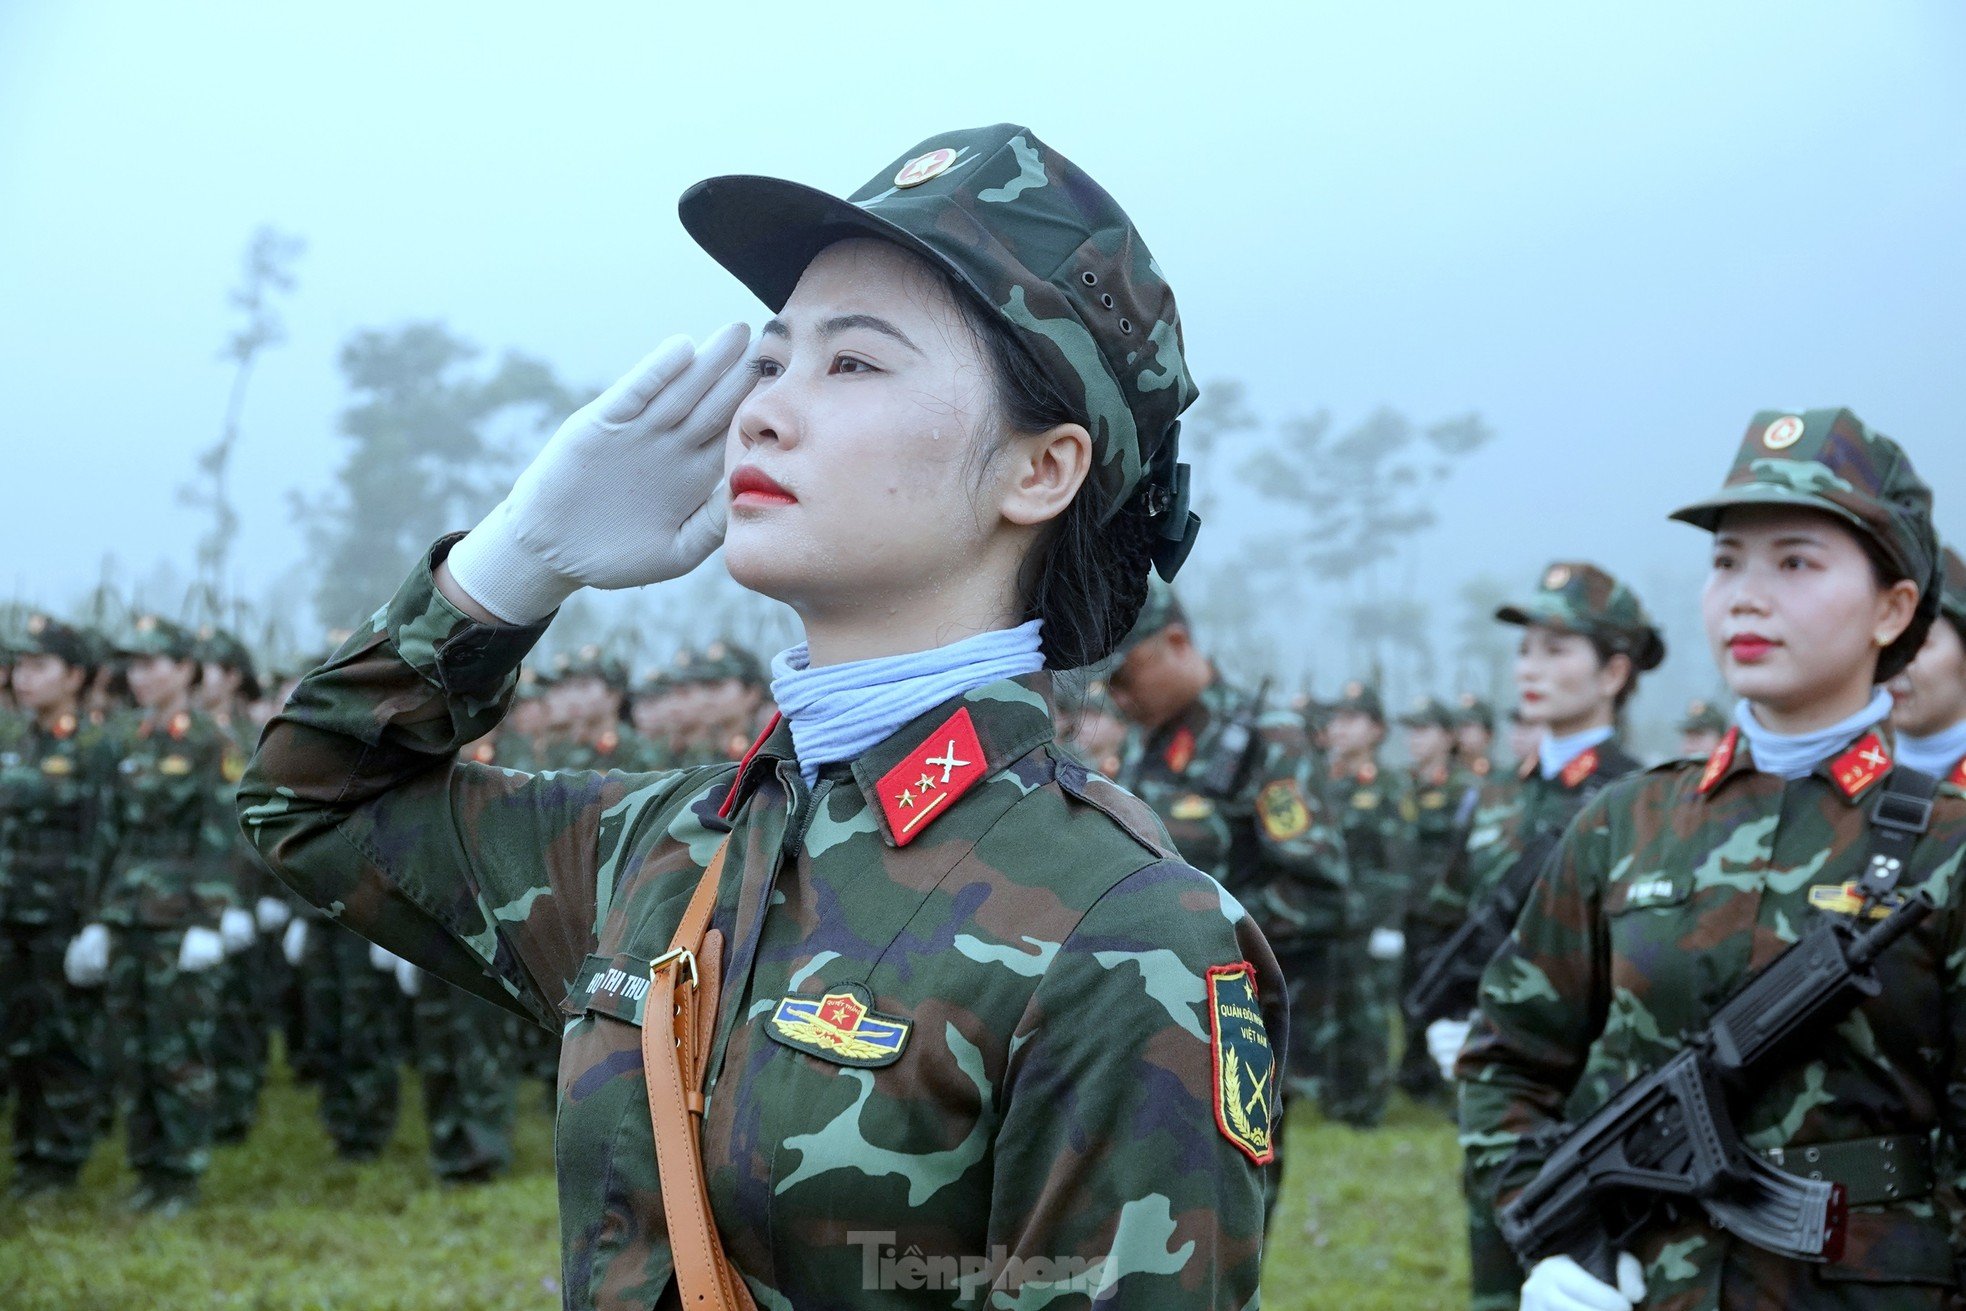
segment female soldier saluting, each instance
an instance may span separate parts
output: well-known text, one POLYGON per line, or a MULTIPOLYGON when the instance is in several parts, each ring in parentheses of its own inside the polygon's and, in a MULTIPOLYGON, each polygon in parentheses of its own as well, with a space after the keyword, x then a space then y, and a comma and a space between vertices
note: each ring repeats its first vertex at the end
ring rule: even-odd
POLYGON ((441 541, 371 625, 302 683, 267 735, 242 789, 243 822, 281 876, 392 951, 564 1032, 557 1134, 568 1307, 1087 1305, 1096 1297, 1175 1309, 1254 1304, 1282 992, 1271 953, 1239 905, 1169 850, 1149 811, 1054 748, 1042 666, 1077 667, 1106 655, 1138 612, 1151 559, 1171 575, 1192 536, 1175 417, 1193 397, 1171 293, 1130 221, 1095 183, 1024 128, 1000 125, 931 138, 844 201, 778 179, 715 178, 684 196, 687 229, 776 311, 746 372, 741 325, 696 350, 673 339, 563 427, 501 505, 469 536, 441 541), (722 474, 731 494, 726 562, 740 583, 792 604, 806 627, 774 685, 786 712, 740 763, 657 775, 508 772, 457 760, 458 748, 498 720, 520 661, 561 599, 581 585, 627 587, 686 573, 725 537, 722 474))
MULTIPOLYGON (((1613 786, 1580 814, 1482 985, 1481 1016, 1461 1059, 1463 1132, 1499 1146, 1481 1181, 1504 1205, 1534 1174, 1550 1147, 1539 1132, 1598 1108, 1623 1082, 1661 1064, 1704 1028, 1713 1010, 1822 917, 1865 914, 1856 887, 1873 851, 1871 810, 1894 768, 1882 684, 1912 659, 1938 611, 1940 573, 1928 491, 1900 449, 1845 410, 1757 414, 1721 493, 1674 514, 1715 534, 1703 610, 1708 639, 1729 689, 1741 698, 1732 729, 1708 761, 1676 762, 1613 786)), ((1952 1304, 1962 1232, 1934 1197, 1953 1193, 1966 1075, 1966 1006, 1957 879, 1966 829, 1966 798, 1945 788, 1897 884, 1932 897, 1939 911, 1881 959, 1882 992, 1837 1024, 1808 1033, 1806 1058, 1768 1071, 1733 1116, 1751 1150, 1845 1186, 1850 1213, 1841 1261, 1819 1266, 1763 1251, 1711 1226, 1697 1207, 1635 1234, 1613 1290, 1563 1255, 1539 1261, 1523 1287, 1524 1311, 1582 1308, 1937 1308, 1952 1304)))

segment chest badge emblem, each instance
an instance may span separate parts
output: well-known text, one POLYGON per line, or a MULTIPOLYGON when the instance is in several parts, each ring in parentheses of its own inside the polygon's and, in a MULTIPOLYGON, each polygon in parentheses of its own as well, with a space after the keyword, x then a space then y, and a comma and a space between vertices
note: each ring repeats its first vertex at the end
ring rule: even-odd
POLYGON ((874 1068, 891 1064, 899 1058, 913 1026, 910 1021, 874 1011, 868 990, 860 984, 847 984, 816 997, 786 996, 778 1003, 766 1027, 770 1036, 781 1044, 838 1064, 862 1068, 874 1068))
POLYGON ((1289 841, 1304 834, 1311 827, 1311 815, 1295 779, 1280 779, 1267 784, 1258 794, 1256 808, 1258 819, 1265 833, 1274 841, 1289 841))
MULTIPOLYGON (((1858 894, 1858 884, 1853 881, 1840 884, 1811 886, 1808 891, 1808 902, 1814 908, 1841 915, 1854 916, 1864 909, 1864 901, 1858 894)), ((1880 903, 1871 906, 1866 914, 1869 919, 1887 918, 1893 908, 1889 905, 1880 903)))

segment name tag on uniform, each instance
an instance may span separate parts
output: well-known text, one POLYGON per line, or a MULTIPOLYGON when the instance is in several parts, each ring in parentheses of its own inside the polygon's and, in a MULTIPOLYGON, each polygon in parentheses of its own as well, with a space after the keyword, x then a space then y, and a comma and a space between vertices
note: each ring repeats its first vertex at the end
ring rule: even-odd
POLYGON ((1653 877, 1630 883, 1625 902, 1626 908, 1635 909, 1672 904, 1681 898, 1678 881, 1669 877, 1653 877))
POLYGON ((595 1013, 640 1026, 643 1021, 644 1008, 651 984, 648 959, 621 952, 615 955, 589 955, 568 994, 564 1009, 568 1014, 595 1013))
POLYGON ((860 984, 837 985, 819 996, 786 996, 777 1004, 766 1026, 770 1036, 781 1044, 834 1063, 861 1068, 888 1066, 899 1058, 911 1030, 911 1021, 873 1011, 870 991, 860 984))

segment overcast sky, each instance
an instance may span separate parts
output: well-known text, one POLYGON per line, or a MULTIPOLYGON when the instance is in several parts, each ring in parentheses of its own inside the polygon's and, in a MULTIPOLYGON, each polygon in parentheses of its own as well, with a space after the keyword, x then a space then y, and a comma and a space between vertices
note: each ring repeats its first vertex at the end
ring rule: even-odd
MULTIPOLYGON (((1344 422, 1387 402, 1424 419, 1479 409, 1501 436, 1456 475, 1457 497, 1429 549, 1443 594, 1476 569, 1531 579, 1547 558, 1584 555, 1661 587, 1704 558, 1700 537, 1662 515, 1717 484, 1754 409, 1844 404, 1905 443, 1939 492, 1941 528, 1966 525, 1966 6, 1957 3, 1371 4, 364 5, 171 5, 12 0, 0 8, 0 448, 0 580, 58 602, 92 582, 102 554, 189 561, 200 521, 171 495, 217 430, 230 373, 216 355, 233 323, 225 298, 248 235, 266 221, 309 242, 286 313, 290 337, 254 378, 236 474, 244 518, 241 582, 261 588, 302 556, 285 493, 321 491, 338 455, 336 346, 353 330, 434 317, 491 351, 522 348, 576 381, 605 383, 671 331, 703 332, 760 308, 683 235, 673 204, 687 184, 717 172, 769 172, 844 191, 938 128, 1021 121, 1105 183, 1133 214, 1177 289, 1196 375, 1241 378, 1268 419, 1328 407, 1344 422)), ((1690 597, 1653 601, 1677 619, 1690 597)))

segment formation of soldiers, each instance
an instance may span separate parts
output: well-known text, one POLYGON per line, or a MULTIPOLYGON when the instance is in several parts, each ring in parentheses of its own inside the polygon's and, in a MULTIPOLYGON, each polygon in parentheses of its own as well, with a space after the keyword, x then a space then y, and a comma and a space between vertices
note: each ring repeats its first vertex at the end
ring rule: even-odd
MULTIPOLYGON (((31 1199, 68 1190, 98 1143, 120 1122, 136 1181, 131 1208, 170 1216, 193 1206, 214 1147, 244 1141, 253 1131, 275 1032, 297 1077, 318 1086, 321 1122, 344 1160, 374 1159, 396 1129, 401 1065, 412 1062, 420 1075, 434 1174, 450 1183, 486 1182, 507 1168, 522 1078, 535 1074, 552 1092, 554 1045, 547 1035, 377 949, 285 891, 239 834, 233 792, 261 728, 317 659, 265 671, 235 635, 146 613, 111 633, 28 612, 0 630, 0 1032, 5 1094, 12 1098, 12 1198, 31 1199)), ((764 666, 734 643, 715 642, 632 684, 625 664, 590 645, 527 674, 520 706, 499 732, 470 748, 476 759, 510 768, 663 770, 741 755, 770 713, 764 666)))

